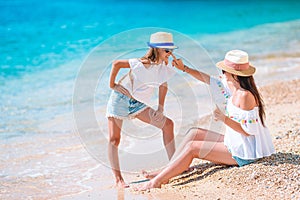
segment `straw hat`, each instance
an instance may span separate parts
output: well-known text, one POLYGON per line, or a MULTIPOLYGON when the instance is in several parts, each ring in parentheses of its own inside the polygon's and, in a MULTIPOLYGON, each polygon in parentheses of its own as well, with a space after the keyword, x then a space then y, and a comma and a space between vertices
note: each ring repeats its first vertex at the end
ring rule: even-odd
POLYGON ((149 46, 153 48, 160 48, 171 49, 175 49, 179 47, 175 46, 174 47, 173 38, 173 37, 171 33, 163 32, 157 32, 153 34, 151 34, 149 43, 148 41, 147 43, 148 45, 149 46))
POLYGON ((248 53, 241 50, 232 50, 228 52, 227 52, 225 56, 224 60, 217 63, 216 66, 221 69, 232 74, 238 75, 239 76, 243 76, 245 77, 250 76, 254 74, 256 70, 249 62, 248 53))

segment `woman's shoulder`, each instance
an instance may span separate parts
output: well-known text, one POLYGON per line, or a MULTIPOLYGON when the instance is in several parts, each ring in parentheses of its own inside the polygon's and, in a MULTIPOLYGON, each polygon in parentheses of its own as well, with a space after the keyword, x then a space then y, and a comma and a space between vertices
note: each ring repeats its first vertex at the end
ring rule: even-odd
POLYGON ((256 107, 257 107, 257 105, 256 100, 254 96, 250 91, 246 90, 240 90, 238 91, 239 99, 239 107, 243 110, 247 111, 252 110, 256 107))

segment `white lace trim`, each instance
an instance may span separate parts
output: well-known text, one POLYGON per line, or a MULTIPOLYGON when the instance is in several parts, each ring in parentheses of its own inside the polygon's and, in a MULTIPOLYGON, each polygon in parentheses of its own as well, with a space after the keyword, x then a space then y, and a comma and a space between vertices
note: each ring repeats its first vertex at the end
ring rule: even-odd
POLYGON ((131 114, 128 116, 120 116, 112 114, 106 114, 107 119, 108 117, 112 117, 117 119, 124 120, 133 119, 139 114, 148 108, 149 108, 149 106, 145 106, 145 107, 141 109, 136 112, 131 114))

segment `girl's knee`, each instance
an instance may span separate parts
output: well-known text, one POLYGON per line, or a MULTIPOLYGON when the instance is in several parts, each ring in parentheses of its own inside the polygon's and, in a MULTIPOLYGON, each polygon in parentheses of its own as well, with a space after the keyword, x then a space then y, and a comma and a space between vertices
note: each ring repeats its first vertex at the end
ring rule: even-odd
POLYGON ((166 118, 165 122, 162 128, 164 130, 165 129, 169 129, 174 127, 174 123, 171 119, 167 118, 166 118))
POLYGON ((120 144, 120 137, 110 137, 109 140, 110 145, 117 146, 120 144))

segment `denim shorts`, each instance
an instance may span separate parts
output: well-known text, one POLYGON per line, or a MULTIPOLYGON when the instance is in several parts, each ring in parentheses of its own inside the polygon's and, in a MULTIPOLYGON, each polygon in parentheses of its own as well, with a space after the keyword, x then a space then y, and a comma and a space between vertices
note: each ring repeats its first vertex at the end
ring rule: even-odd
POLYGON ((259 159, 243 159, 236 156, 232 156, 235 161, 236 161, 239 166, 240 167, 253 163, 257 161, 259 159))
POLYGON ((113 117, 119 119, 131 119, 149 107, 145 104, 118 92, 113 90, 110 96, 107 106, 106 117, 113 117))
MULTIPOLYGON (((236 156, 232 156, 233 159, 235 160, 239 167, 241 167, 255 162, 260 159, 243 159, 236 156)), ((229 149, 228 150, 231 154, 231 150, 229 149)))

